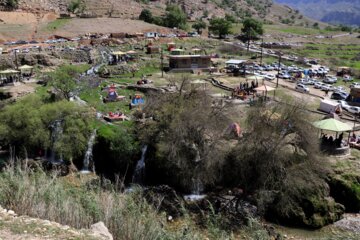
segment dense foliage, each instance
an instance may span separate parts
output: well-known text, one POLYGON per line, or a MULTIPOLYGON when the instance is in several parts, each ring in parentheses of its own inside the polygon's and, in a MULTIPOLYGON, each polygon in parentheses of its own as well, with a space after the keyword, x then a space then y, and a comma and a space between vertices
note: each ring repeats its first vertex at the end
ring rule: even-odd
POLYGON ((82 66, 70 65, 63 65, 56 69, 56 71, 50 73, 45 76, 47 80, 49 85, 53 87, 57 96, 63 99, 69 100, 71 96, 72 96, 74 92, 79 86, 76 80, 77 77, 87 69, 87 65, 82 66))
POLYGON ((186 29, 187 25, 186 24, 187 16, 185 13, 179 6, 175 5, 169 5, 166 7, 166 11, 165 16, 161 17, 154 17, 148 9, 143 9, 139 16, 139 19, 144 21, 147 22, 171 28, 175 28, 186 29))
POLYGON ((63 155, 65 159, 80 156, 84 151, 89 133, 89 109, 79 106, 72 102, 64 101, 60 101, 52 103, 46 102, 36 95, 30 95, 17 102, 2 109, 0 116, 0 135, 1 145, 12 147, 17 155, 22 156, 38 154, 39 150, 45 150, 51 147, 58 153, 63 155), (60 137, 59 141, 56 142, 55 146, 51 146, 51 125, 58 120, 62 121, 63 132, 60 137))
POLYGON ((219 35, 219 38, 222 38, 231 33, 231 31, 232 23, 224 18, 214 18, 210 20, 209 31, 215 34, 219 35))
POLYGON ((197 20, 192 26, 192 28, 194 28, 200 35, 202 31, 203 28, 204 30, 207 26, 205 22, 201 20, 197 20))

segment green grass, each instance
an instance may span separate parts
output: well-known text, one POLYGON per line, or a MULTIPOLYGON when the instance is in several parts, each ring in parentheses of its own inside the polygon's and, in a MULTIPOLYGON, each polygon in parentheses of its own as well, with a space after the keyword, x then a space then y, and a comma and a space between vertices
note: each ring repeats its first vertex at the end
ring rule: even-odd
POLYGON ((100 88, 95 88, 93 89, 87 89, 81 92, 80 97, 82 99, 87 102, 90 106, 94 107, 97 111, 99 111, 103 113, 114 112, 118 110, 126 114, 128 114, 131 112, 128 107, 128 105, 130 102, 129 96, 134 94, 135 92, 136 91, 125 89, 118 89, 117 91, 118 95, 122 95, 126 97, 123 101, 113 102, 103 103, 102 99, 100 99, 100 96, 104 97, 108 96, 106 91, 101 91, 100 88))
POLYGON ((63 18, 65 19, 57 19, 49 23, 45 26, 45 30, 48 31, 54 31, 60 28, 61 28, 67 24, 71 19, 63 18))
POLYGON ((275 32, 280 32, 292 34, 305 35, 310 35, 323 34, 331 32, 331 33, 336 34, 336 32, 327 30, 325 29, 320 29, 308 27, 299 26, 279 25, 264 25, 265 32, 267 33, 277 31, 275 32))

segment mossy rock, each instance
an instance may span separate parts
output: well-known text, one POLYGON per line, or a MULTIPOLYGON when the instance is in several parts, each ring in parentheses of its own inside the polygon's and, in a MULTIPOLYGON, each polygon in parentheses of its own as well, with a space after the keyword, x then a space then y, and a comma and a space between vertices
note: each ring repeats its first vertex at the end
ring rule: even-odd
POLYGON ((329 183, 331 191, 330 193, 333 198, 338 202, 344 205, 347 212, 360 212, 360 176, 355 174, 341 174, 335 175, 329 177, 329 183))
POLYGON ((345 209, 343 205, 335 202, 334 199, 320 191, 317 192, 300 196, 288 196, 284 194, 279 194, 274 200, 273 204, 269 208, 266 214, 266 216, 269 220, 292 226, 312 228, 319 228, 332 223, 341 219, 345 209))

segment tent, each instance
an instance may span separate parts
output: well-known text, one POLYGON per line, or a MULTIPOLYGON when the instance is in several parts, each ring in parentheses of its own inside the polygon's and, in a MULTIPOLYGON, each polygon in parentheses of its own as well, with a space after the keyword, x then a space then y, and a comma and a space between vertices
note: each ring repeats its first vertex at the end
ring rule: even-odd
POLYGON ((313 127, 314 126, 319 129, 324 130, 326 130, 336 132, 348 132, 352 131, 352 127, 347 124, 333 118, 328 118, 330 119, 321 120, 313 123, 313 127))
POLYGON ((137 94, 132 98, 131 104, 137 106, 137 105, 141 105, 144 104, 144 100, 142 96, 143 95, 137 94))

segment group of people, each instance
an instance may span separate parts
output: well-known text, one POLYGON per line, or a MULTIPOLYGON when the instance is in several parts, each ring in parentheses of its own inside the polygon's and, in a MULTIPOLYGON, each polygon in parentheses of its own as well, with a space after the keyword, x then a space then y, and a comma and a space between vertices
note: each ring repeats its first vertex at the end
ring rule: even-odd
POLYGON ((339 148, 345 145, 346 144, 344 140, 343 139, 343 133, 342 133, 336 138, 330 135, 329 137, 327 134, 323 134, 322 137, 322 144, 326 146, 339 148))
POLYGON ((251 93, 249 92, 254 92, 254 89, 258 87, 258 82, 257 80, 255 81, 251 81, 250 85, 248 81, 247 81, 244 83, 240 83, 240 85, 234 89, 234 94, 239 95, 240 93, 244 93, 244 92, 248 95, 251 93))

